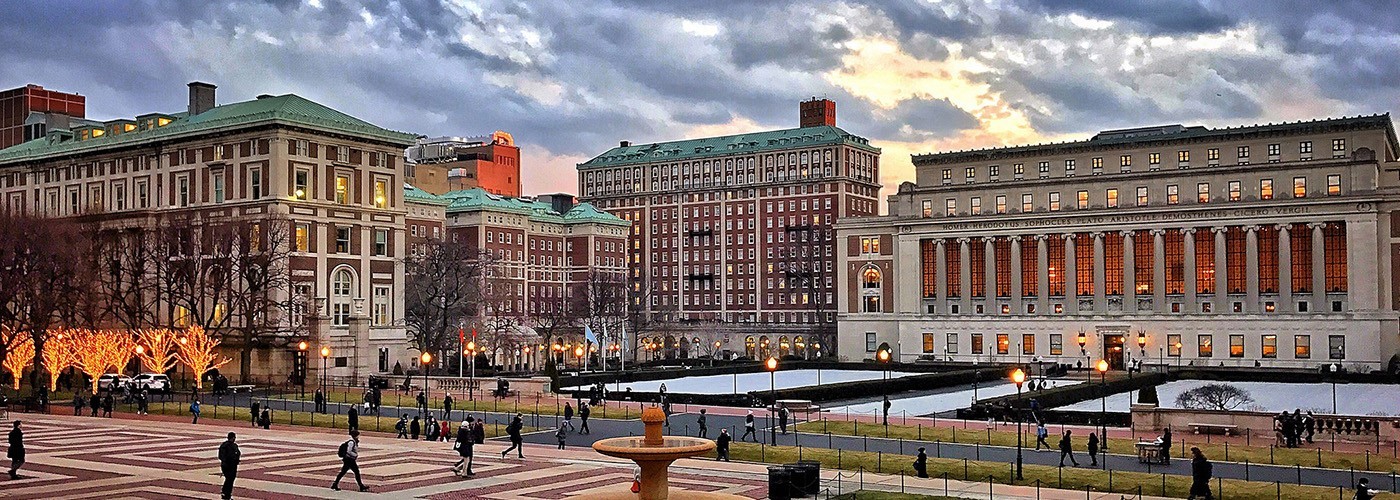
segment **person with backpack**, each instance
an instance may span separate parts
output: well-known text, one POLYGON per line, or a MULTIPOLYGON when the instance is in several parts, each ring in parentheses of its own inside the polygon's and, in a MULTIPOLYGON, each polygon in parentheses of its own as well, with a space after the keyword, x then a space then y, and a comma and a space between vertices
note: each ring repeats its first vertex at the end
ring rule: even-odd
POLYGON ((591 430, 589 429, 588 420, 591 413, 591 404, 584 402, 586 403, 580 403, 578 414, 580 418, 579 434, 590 434, 591 430))
POLYGON ((1063 462, 1066 457, 1070 459, 1073 465, 1077 467, 1079 465, 1073 455, 1072 448, 1071 431, 1066 429, 1059 443, 1059 448, 1061 453, 1059 466, 1063 468, 1063 462))
POLYGON ((511 445, 510 447, 501 452, 503 460, 510 451, 514 450, 518 452, 518 457, 523 459, 523 440, 521 433, 523 426, 523 414, 517 413, 510 423, 507 427, 507 431, 511 445))
POLYGON ((114 398, 110 392, 103 398, 102 405, 103 413, 103 417, 111 418, 112 416, 114 404, 114 398))
POLYGON ((731 438, 727 429, 722 428, 719 436, 716 441, 717 460, 729 461, 729 449, 731 438))
POLYGON ((1091 459, 1091 466, 1097 466, 1097 456, 1099 449, 1099 439, 1096 433, 1090 432, 1088 439, 1088 453, 1091 459))
POLYGON ((563 422, 561 425, 561 430, 565 425, 571 430, 575 429, 574 428, 572 421, 574 414, 574 410, 570 403, 566 402, 563 412, 563 422))
POLYGON ((264 406, 260 417, 259 422, 264 430, 270 429, 270 424, 271 420, 270 413, 270 409, 264 406))
POLYGON ((1191 466, 1192 482, 1189 492, 1188 499, 1202 499, 1209 500, 1213 498, 1213 494, 1210 488, 1209 482, 1212 477, 1213 468, 1212 463, 1208 461, 1199 448, 1193 446, 1190 450, 1192 454, 1192 462, 1191 466))
POLYGON ((1038 423, 1036 430, 1036 435, 1037 439, 1036 446, 1036 451, 1040 450, 1042 445, 1047 449, 1055 449, 1047 442, 1048 435, 1048 431, 1046 427, 1043 423, 1038 423))
POLYGON ((917 477, 922 478, 929 478, 927 471, 927 456, 924 447, 919 447, 916 459, 913 464, 913 468, 917 473, 917 477))
POLYGON ((233 485, 237 475, 238 466, 241 460, 241 451, 236 443, 236 434, 230 431, 227 436, 227 440, 218 447, 218 457, 221 473, 224 477, 224 481, 221 493, 222 500, 230 500, 232 497, 233 485))
POLYGON ((453 448, 458 452, 461 459, 453 466, 453 473, 459 476, 463 475, 463 468, 465 468, 465 476, 473 476, 475 472, 472 472, 473 452, 475 441, 472 435, 474 428, 474 420, 472 416, 467 416, 465 421, 463 421, 457 432, 456 443, 453 448))
POLYGON ((563 424, 561 424, 555 433, 555 436, 558 441, 558 450, 565 450, 565 445, 567 433, 565 428, 563 424))
POLYGON ((408 439, 407 429, 408 423, 406 415, 401 415, 401 418, 396 422, 395 427, 397 434, 396 438, 403 439, 408 439))
POLYGON ((339 483, 348 470, 354 472, 356 482, 361 492, 369 491, 369 488, 363 484, 360 471, 357 462, 358 456, 359 434, 359 430, 351 430, 349 433, 350 438, 341 444, 337 454, 342 461, 342 467, 331 487, 332 490, 340 491, 339 483))
POLYGON ((751 436, 755 436, 753 439, 757 443, 753 411, 749 410, 745 418, 745 431, 740 439, 741 441, 751 436))
POLYGON ((199 417, 201 413, 201 404, 197 399, 191 402, 190 408, 190 412, 193 418, 192 424, 197 424, 199 417))

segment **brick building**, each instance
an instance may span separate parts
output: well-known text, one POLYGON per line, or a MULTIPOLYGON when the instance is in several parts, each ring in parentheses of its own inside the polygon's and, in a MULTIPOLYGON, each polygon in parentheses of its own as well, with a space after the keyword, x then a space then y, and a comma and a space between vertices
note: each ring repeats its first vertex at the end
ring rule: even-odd
POLYGON ((798 128, 646 144, 622 144, 578 165, 580 198, 633 223, 628 243, 630 332, 641 346, 656 346, 642 357, 701 357, 715 352, 753 357, 830 355, 834 350, 835 282, 832 223, 841 218, 876 214, 880 149, 836 126, 835 103, 822 98, 800 103, 798 128))
POLYGON ((409 163, 405 172, 409 183, 422 190, 437 195, 480 187, 490 193, 511 197, 521 197, 521 184, 520 149, 514 144, 512 135, 499 131, 485 136, 465 138, 455 137, 421 138, 405 152, 409 163))
POLYGON ((31 84, 23 87, 0 92, 0 149, 45 136, 49 129, 66 129, 84 122, 86 102, 85 96, 44 89, 42 86, 31 84))

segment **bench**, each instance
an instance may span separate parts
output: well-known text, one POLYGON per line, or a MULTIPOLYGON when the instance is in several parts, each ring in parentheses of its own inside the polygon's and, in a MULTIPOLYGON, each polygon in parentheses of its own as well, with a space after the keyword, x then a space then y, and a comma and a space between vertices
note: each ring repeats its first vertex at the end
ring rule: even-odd
POLYGON ((780 407, 788 409, 791 413, 810 413, 818 411, 818 407, 812 404, 811 400, 777 400, 774 406, 775 408, 780 407))
POLYGON ((228 386, 227 390, 231 393, 235 394, 241 391, 246 391, 251 393, 255 389, 254 385, 249 384, 247 385, 234 385, 228 386))
POLYGON ((1202 434, 1219 433, 1228 436, 1238 434, 1238 426, 1227 424, 1193 423, 1187 425, 1192 429, 1194 434, 1202 434))

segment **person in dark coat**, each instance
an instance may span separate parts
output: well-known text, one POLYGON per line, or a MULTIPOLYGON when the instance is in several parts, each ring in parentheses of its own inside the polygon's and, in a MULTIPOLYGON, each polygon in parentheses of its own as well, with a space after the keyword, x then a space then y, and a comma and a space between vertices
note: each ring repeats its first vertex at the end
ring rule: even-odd
POLYGON ((579 407, 578 413, 580 420, 579 434, 590 434, 591 432, 588 424, 588 420, 591 413, 591 405, 587 403, 581 403, 579 407))
POLYGON ((254 400, 251 405, 250 419, 253 427, 257 427, 258 423, 258 419, 260 415, 261 404, 254 400))
POLYGON ((1213 494, 1210 488, 1210 481, 1212 477, 1212 464, 1208 461, 1199 448, 1193 446, 1190 450, 1192 454, 1192 484, 1189 491, 1188 499, 1202 499, 1209 500, 1213 498, 1213 494))
POLYGON ((1354 494, 1354 500, 1372 500, 1377 492, 1369 487, 1369 480, 1366 478, 1361 478, 1356 486, 1356 490, 1354 494))
POLYGON ((789 415, 788 411, 786 407, 781 407, 778 413, 781 432, 782 434, 787 435, 788 414, 789 415))
POLYGON ((1172 443, 1172 434, 1170 428, 1168 427, 1163 429, 1161 454, 1162 456, 1162 460, 1164 464, 1169 463, 1172 443))
POLYGON ((741 441, 754 435, 753 441, 757 443, 756 436, 754 418, 753 412, 749 411, 745 418, 745 432, 740 439, 741 441))
POLYGON ((1316 422, 1311 410, 1303 417, 1303 426, 1305 439, 1307 443, 1312 444, 1316 426, 1316 422))
POLYGON ((892 404, 890 400, 886 394, 883 398, 882 409, 883 407, 883 425, 889 425, 889 414, 892 404))
POLYGON ((224 500, 228 500, 232 498, 233 485, 237 475, 238 466, 241 459, 241 452, 236 442, 236 434, 233 432, 229 432, 226 441, 219 446, 218 453, 218 458, 220 465, 221 472, 224 477, 224 481, 220 497, 224 500))
POLYGON ((1072 453, 1072 449, 1071 430, 1065 430, 1063 435, 1058 444, 1061 452, 1059 466, 1063 468, 1063 461, 1067 456, 1075 467, 1079 466, 1072 453))
POLYGON ((100 394, 94 393, 89 399, 88 403, 90 407, 91 411, 91 416, 96 417, 101 406, 101 398, 100 394))
POLYGON ((401 417, 395 425, 395 429, 397 430, 397 438, 406 439, 408 436, 408 423, 406 415, 401 415, 401 417))
POLYGON ((23 433, 21 429, 21 421, 15 419, 11 430, 8 435, 8 441, 7 458, 11 461, 9 473, 10 479, 14 480, 19 478, 18 472, 25 462, 25 449, 23 439, 23 433))
POLYGON ((427 397, 425 391, 420 391, 418 395, 416 396, 416 400, 420 414, 425 416, 429 413, 427 397))
POLYGON ((410 424, 409 428, 410 438, 413 440, 418 440, 421 432, 421 425, 420 420, 418 416, 414 416, 410 424))
POLYGON ((927 456, 924 447, 918 448, 918 453, 916 459, 913 464, 913 467, 917 474, 917 477, 922 478, 929 478, 927 471, 927 456))
POLYGON ((510 447, 502 451, 502 458, 506 457, 511 450, 516 450, 519 458, 523 458, 523 440, 521 433, 523 426, 523 415, 518 412, 507 427, 507 431, 511 445, 510 447))
POLYGON ((348 429, 358 429, 359 412, 357 408, 351 405, 347 412, 347 421, 348 429))
POLYGON ((450 421, 453 409, 454 401, 450 393, 446 393, 444 397, 443 404, 443 420, 450 421))
POLYGON ((264 407, 261 414, 259 418, 259 423, 265 430, 270 428, 271 419, 270 415, 270 411, 268 408, 264 407))
POLYGON ((356 481, 361 492, 369 491, 369 487, 363 484, 357 461, 359 453, 359 430, 351 430, 349 433, 350 438, 343 444, 344 454, 340 456, 342 463, 342 467, 331 487, 332 490, 339 490, 339 482, 349 470, 354 472, 356 481))
POLYGON ((440 432, 440 428, 433 416, 430 415, 426 417, 424 424, 424 436, 426 441, 436 441, 440 432))
POLYGON ((324 393, 322 389, 318 388, 315 393, 314 398, 314 412, 325 414, 326 412, 326 401, 324 393))
POLYGON ((563 412, 563 422, 560 427, 561 429, 567 426, 571 430, 575 429, 572 423, 572 419, 575 413, 573 408, 570 403, 566 402, 563 412))
POLYGON ((103 399, 102 404, 103 416, 108 418, 112 417, 114 403, 114 399, 110 391, 103 399))
POLYGON ((561 424, 555 433, 555 436, 558 441, 558 450, 564 450, 566 442, 567 432, 563 424, 561 424))
POLYGON ((1088 439, 1088 453, 1091 459, 1091 466, 1097 466, 1097 456, 1099 449, 1099 439, 1096 433, 1090 432, 1088 439))
POLYGON ((463 474, 463 468, 465 468, 465 475, 470 476, 475 475, 472 470, 473 454, 473 450, 475 443, 472 433, 474 422, 473 417, 468 416, 457 431, 456 440, 454 447, 458 452, 461 459, 453 466, 453 471, 459 475, 463 474))
POLYGON ((82 410, 86 407, 86 403, 81 392, 75 392, 73 400, 74 416, 81 416, 82 410))
POLYGON ((698 436, 702 438, 707 438, 708 431, 707 428, 707 421, 706 410, 702 408, 699 410, 699 414, 697 418, 698 430, 698 436))
POLYGON ((731 441, 731 437, 726 429, 722 429, 716 441, 717 460, 729 461, 729 446, 731 441))

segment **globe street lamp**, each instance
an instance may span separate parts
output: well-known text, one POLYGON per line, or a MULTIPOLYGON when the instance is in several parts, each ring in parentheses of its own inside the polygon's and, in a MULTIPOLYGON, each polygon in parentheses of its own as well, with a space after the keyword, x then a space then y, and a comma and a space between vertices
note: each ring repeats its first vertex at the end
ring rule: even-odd
POLYGON ((583 361, 584 352, 584 348, 580 345, 574 349, 574 353, 577 359, 576 362, 578 367, 581 372, 584 366, 583 361))
POLYGON ((467 346, 467 350, 470 357, 469 361, 470 365, 469 380, 469 400, 474 401, 474 391, 475 385, 474 381, 475 373, 475 363, 477 346, 474 340, 468 342, 467 346))
POLYGON ((1177 350, 1178 366, 1179 370, 1181 367, 1182 349, 1183 345, 1179 340, 1172 346, 1177 350))
MULTIPOLYGON (((1086 364, 1089 358, 1087 354, 1086 346, 1087 344, 1087 338, 1086 331, 1080 330, 1077 337, 1077 342, 1081 349, 1081 356, 1084 356, 1086 359, 1086 364)), ((1091 372, 1090 375, 1091 378, 1091 372)))
POLYGON ((888 386, 889 366, 891 359, 890 351, 886 348, 882 348, 877 353, 877 361, 882 364, 884 368, 882 390, 885 393, 882 399, 883 426, 888 426, 888 407, 883 404, 888 402, 888 386))
POLYGON ((428 395, 427 391, 428 385, 428 373, 433 357, 431 353, 427 352, 423 352, 420 356, 420 360, 423 370, 423 382, 422 391, 424 395, 424 414, 427 415, 427 401, 428 395))
POLYGON ((304 341, 300 341, 297 346, 298 350, 297 355, 300 361, 300 379, 300 397, 304 399, 306 362, 306 351, 308 347, 308 343, 304 341))
POLYGON ((1109 364, 1106 360, 1102 359, 1097 362, 1096 368, 1101 375, 1101 449, 1105 451, 1108 450, 1108 441, 1106 431, 1106 373, 1109 368, 1109 364))
POLYGON ((1022 385, 1026 378, 1025 373, 1022 369, 1018 368, 1011 373, 1011 379, 1016 386, 1017 390, 1017 400, 1018 416, 1017 420, 1018 428, 1017 453, 1016 469, 1017 479, 1022 480, 1024 479, 1022 474, 1023 464, 1022 456, 1023 438, 1022 422, 1023 418, 1019 415, 1022 385))
POLYGON ((327 360, 331 353, 329 346, 323 346, 320 351, 320 354, 323 360, 323 368, 321 374, 321 386, 323 389, 328 381, 327 360))
POLYGON ((778 367, 778 360, 774 357, 770 357, 766 360, 765 367, 770 373, 770 399, 772 399, 772 406, 770 406, 768 429, 771 437, 771 444, 776 446, 776 435, 772 427, 773 413, 776 409, 775 380, 775 373, 778 367))

